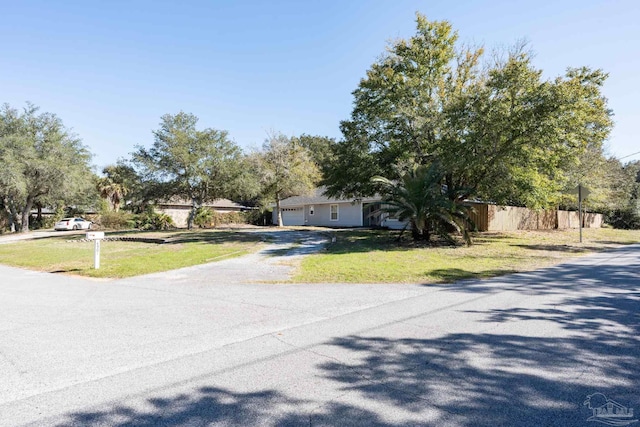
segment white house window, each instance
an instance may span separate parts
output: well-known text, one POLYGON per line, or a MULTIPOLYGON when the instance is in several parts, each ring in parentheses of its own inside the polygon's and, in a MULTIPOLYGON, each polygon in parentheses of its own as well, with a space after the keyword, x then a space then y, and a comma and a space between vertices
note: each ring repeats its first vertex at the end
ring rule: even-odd
POLYGON ((338 221, 338 204, 331 204, 330 207, 330 220, 333 221, 338 221))
POLYGON ((309 208, 309 215, 314 215, 314 205, 310 205, 309 208))

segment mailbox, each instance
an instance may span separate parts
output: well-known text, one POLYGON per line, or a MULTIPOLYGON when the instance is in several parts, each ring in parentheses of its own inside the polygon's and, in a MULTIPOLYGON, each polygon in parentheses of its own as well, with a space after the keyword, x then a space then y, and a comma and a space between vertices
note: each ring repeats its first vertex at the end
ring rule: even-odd
POLYGON ((100 266, 100 242, 105 236, 104 232, 86 232, 86 239, 94 241, 94 268, 99 270, 100 266))
POLYGON ((86 238, 89 240, 95 240, 104 239, 105 235, 105 233, 103 232, 87 232, 86 234, 86 238))

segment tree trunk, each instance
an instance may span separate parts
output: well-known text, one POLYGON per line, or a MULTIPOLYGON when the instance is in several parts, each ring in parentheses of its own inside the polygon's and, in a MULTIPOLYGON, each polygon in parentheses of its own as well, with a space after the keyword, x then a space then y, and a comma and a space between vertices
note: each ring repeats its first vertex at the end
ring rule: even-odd
POLYGON ((5 204, 5 210, 7 213, 7 217, 9 222, 8 225, 11 233, 15 232, 15 217, 12 211, 7 204, 6 206, 5 204))
POLYGON ((20 232, 28 232, 29 230, 29 221, 30 211, 33 205, 33 197, 29 196, 22 211, 21 218, 21 228, 20 232))
POLYGON ((279 194, 276 194, 276 200, 277 220, 277 225, 278 227, 282 227, 283 226, 282 213, 280 205, 280 199, 279 194))
POLYGON ((192 198, 192 208, 190 213, 188 217, 188 222, 187 224, 188 230, 192 230, 194 221, 198 207, 198 204, 195 198, 192 198))
POLYGON ((189 217, 187 217, 187 229, 189 230, 193 229, 193 221, 196 217, 196 199, 191 198, 191 212, 189 212, 189 217))
POLYGON ((430 239, 430 231, 428 226, 422 229, 415 226, 412 226, 411 231, 413 240, 417 242, 418 241, 429 241, 430 239))
POLYGON ((10 231, 13 233, 17 232, 20 218, 15 208, 15 206, 11 205, 8 204, 8 201, 6 201, 7 206, 7 210, 9 214, 9 221, 10 231))
POLYGON ((37 205, 37 221, 41 224, 43 223, 42 210, 42 206, 39 202, 37 205))
POLYGON ((422 230, 420 230, 416 228, 412 228, 412 237, 414 241, 419 241, 424 240, 424 236, 422 230))

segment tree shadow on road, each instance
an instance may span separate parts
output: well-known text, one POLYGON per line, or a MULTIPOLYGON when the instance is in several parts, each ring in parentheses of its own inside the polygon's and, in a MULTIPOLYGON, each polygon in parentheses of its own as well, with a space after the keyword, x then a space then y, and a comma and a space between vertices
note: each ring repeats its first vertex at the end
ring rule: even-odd
MULTIPOLYGON (((486 426, 584 426, 592 412, 582 404, 590 393, 599 392, 628 407, 640 408, 640 293, 630 280, 617 282, 614 278, 608 291, 596 296, 580 295, 568 296, 556 304, 535 308, 512 308, 468 311, 488 326, 480 333, 446 333, 436 338, 392 338, 376 335, 356 335, 334 339, 329 345, 349 355, 349 362, 326 361, 321 367, 327 377, 342 384, 342 391, 364 395, 366 399, 419 414, 427 408, 438 417, 425 425, 486 426), (517 327, 522 333, 500 333, 500 326, 518 322, 517 327)), ((446 330, 448 325, 434 325, 446 330)))
POLYGON ((329 419, 334 421, 356 419, 368 426, 385 426, 392 427, 400 425, 385 423, 376 413, 344 404, 330 404, 325 407, 317 407, 311 412, 298 407, 308 402, 271 390, 266 390, 244 393, 231 391, 223 388, 206 386, 195 390, 188 394, 182 394, 168 398, 151 398, 146 400, 143 409, 137 407, 121 405, 111 409, 78 412, 69 415, 67 420, 56 427, 83 426, 89 427, 106 426, 114 427, 189 426, 208 426, 213 425, 236 426, 270 425, 277 426, 307 426, 313 424, 313 419, 329 419))
MULTIPOLYGON (((630 258, 626 265, 564 265, 531 273, 514 275, 498 281, 470 281, 452 285, 439 285, 444 289, 468 293, 490 294, 507 291, 524 295, 520 306, 495 309, 459 310, 461 318, 467 313, 477 320, 478 333, 446 332, 451 325, 439 324, 423 328, 438 328, 444 332, 437 338, 397 338, 368 334, 336 338, 329 344, 350 356, 349 362, 326 361, 321 367, 327 377, 342 384, 342 390, 364 395, 367 399, 419 413, 426 404, 439 416, 431 425, 482 426, 584 426, 592 412, 582 404, 590 393, 599 392, 628 407, 640 408, 640 264, 630 258), (529 306, 527 296, 551 295, 548 304, 529 306), (501 334, 503 325, 510 332, 501 334)), ((409 318, 404 322, 415 336, 423 324, 409 318)), ((628 249, 621 249, 611 256, 623 256, 628 249)))
MULTIPOLYGON (((636 411, 640 409, 640 294, 639 286, 640 263, 623 266, 571 264, 488 282, 474 281, 453 286, 441 285, 444 289, 468 293, 488 294, 507 291, 525 296, 551 295, 547 303, 535 307, 520 299, 522 305, 504 308, 458 309, 459 316, 473 316, 477 332, 450 331, 448 324, 424 325, 409 317, 393 323, 396 333, 384 333, 384 328, 332 339, 318 346, 306 349, 323 358, 316 366, 315 375, 329 381, 336 389, 329 401, 309 401, 274 390, 247 392, 212 387, 202 387, 186 395, 148 399, 144 409, 125 406, 106 411, 98 410, 71 414, 67 425, 98 426, 266 425, 283 426, 402 426, 407 425, 471 427, 484 426, 562 427, 585 426, 593 412, 583 404, 588 395, 598 392, 636 411), (508 332, 499 333, 504 325, 508 332)), ((624 256, 623 249, 615 256, 624 256)))
MULTIPOLYGON (((584 326, 593 336, 558 338, 530 337, 513 334, 503 335, 492 333, 455 333, 432 339, 400 338, 396 339, 383 336, 354 335, 332 340, 324 345, 349 355, 341 359, 327 360, 317 366, 319 374, 335 383, 339 389, 332 400, 324 403, 306 401, 270 389, 246 393, 215 387, 202 387, 190 393, 166 398, 150 398, 144 408, 121 406, 112 409, 74 413, 61 426, 170 426, 203 425, 245 426, 252 425, 295 426, 403 426, 407 425, 476 427, 481 426, 584 426, 591 413, 582 403, 589 394, 599 392, 631 408, 640 402, 637 386, 640 382, 638 338, 628 341, 627 336, 615 339, 600 329, 599 320, 612 320, 608 313, 589 313, 597 320, 584 326)), ((585 313, 575 313, 575 322, 585 313)), ((488 312, 487 322, 495 321, 488 312)))

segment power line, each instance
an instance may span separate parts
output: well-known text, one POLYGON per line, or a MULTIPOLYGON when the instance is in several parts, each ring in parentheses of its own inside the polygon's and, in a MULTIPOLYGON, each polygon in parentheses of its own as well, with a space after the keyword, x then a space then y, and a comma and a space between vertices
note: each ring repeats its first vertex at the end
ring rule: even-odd
POLYGON ((640 151, 633 153, 623 157, 618 158, 618 160, 619 160, 633 156, 637 154, 640 154, 640 151))

